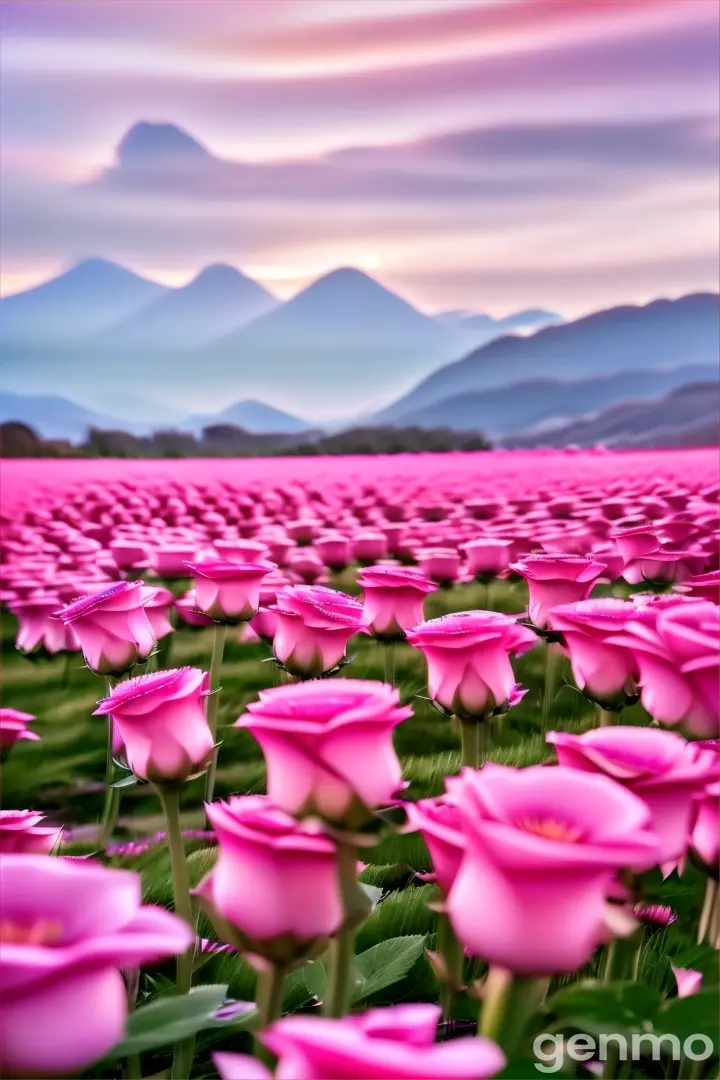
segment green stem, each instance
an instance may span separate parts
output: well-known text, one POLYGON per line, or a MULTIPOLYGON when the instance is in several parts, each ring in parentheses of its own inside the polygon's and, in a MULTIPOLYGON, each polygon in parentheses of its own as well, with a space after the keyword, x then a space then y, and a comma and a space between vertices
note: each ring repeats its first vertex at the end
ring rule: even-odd
POLYGON ((438 912, 437 919, 437 951, 444 963, 445 977, 441 982, 441 995, 442 1017, 444 1021, 451 1021, 456 994, 463 985, 463 974, 465 954, 463 948, 453 930, 448 917, 444 912, 438 912))
POLYGON ((123 1076, 124 1080, 142 1080, 142 1075, 141 1059, 139 1054, 132 1054, 127 1057, 125 1066, 123 1070, 123 1076))
POLYGON ((717 902, 718 894, 718 883, 713 878, 708 877, 706 883, 703 905, 698 925, 697 941, 699 945, 708 938, 713 916, 713 912, 717 902))
POLYGON ((383 650, 384 672, 384 682, 391 685, 394 685, 395 669, 395 646, 391 643, 387 643, 381 646, 383 650))
POLYGON ((545 667, 544 688, 542 708, 542 729, 543 733, 547 730, 550 707, 554 700, 560 655, 555 643, 545 642, 545 667))
POLYGON ((357 881, 357 852, 354 846, 340 842, 337 849, 338 869, 341 895, 345 916, 343 925, 329 944, 329 967, 327 991, 324 1012, 328 1017, 339 1018, 345 1015, 351 1003, 353 986, 354 950, 356 931, 368 916, 370 909, 369 900, 357 881))
POLYGON ((620 1059, 619 1047, 616 1042, 607 1047, 607 1056, 604 1063, 602 1074, 602 1080, 620 1080, 621 1075, 618 1070, 620 1059))
MULTIPOLYGON (((113 719, 110 714, 107 718, 107 739, 104 804, 97 841, 103 848, 107 846, 111 839, 117 820, 121 798, 121 789, 113 787, 116 777, 116 769, 113 758, 113 719)), ((106 681, 106 696, 110 696, 112 689, 116 684, 110 676, 106 681)))
POLYGON ((487 978, 478 1027, 478 1034, 493 1039, 510 1059, 514 1056, 523 1039, 527 1024, 542 1000, 547 988, 547 980, 517 977, 505 969, 491 967, 487 978))
POLYGON ((606 948, 602 979, 606 982, 620 981, 626 978, 629 972, 633 970, 637 962, 637 953, 641 947, 642 939, 640 934, 636 933, 627 938, 618 938, 612 941, 606 948))
MULTIPOLYGON (((256 988, 256 1001, 258 1012, 258 1031, 261 1032, 281 1015, 287 970, 284 966, 269 965, 258 970, 256 988)), ((273 1064, 273 1057, 256 1039, 255 1054, 268 1064, 273 1064)))
MULTIPOLYGON (((219 700, 219 682, 227 630, 226 624, 217 623, 214 628, 213 644, 210 673, 210 685, 211 693, 207 700, 207 720, 215 742, 216 741, 219 700)), ((206 774, 204 799, 206 803, 212 802, 214 791, 219 746, 216 745, 206 774)))
POLYGON ((485 610, 490 610, 489 601, 489 581, 485 579, 484 586, 484 601, 483 605, 485 610))
POLYGON ((619 715, 616 711, 608 710, 604 709, 598 704, 597 709, 598 727, 610 727, 614 726, 618 723, 619 715))
POLYGON ((486 720, 478 722, 460 720, 461 748, 461 765, 477 769, 483 765, 487 757, 491 742, 490 721, 486 720))
MULTIPOLYGON (((182 918, 194 929, 194 924, 187 865, 185 855, 180 813, 179 787, 158 786, 157 789, 165 815, 173 885, 174 907, 176 914, 182 918)), ((194 1036, 176 1043, 171 1076, 173 1080, 189 1080, 194 1048, 194 1036)), ((191 989, 194 943, 186 952, 178 957, 176 963, 176 989, 178 994, 187 994, 191 989)))

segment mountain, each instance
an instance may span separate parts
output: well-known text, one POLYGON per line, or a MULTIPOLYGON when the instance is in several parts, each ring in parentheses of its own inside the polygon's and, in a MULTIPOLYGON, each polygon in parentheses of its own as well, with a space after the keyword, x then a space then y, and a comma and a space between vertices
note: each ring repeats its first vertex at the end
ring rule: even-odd
POLYGON ((720 377, 717 365, 696 365, 665 370, 647 370, 625 371, 598 378, 570 382, 548 379, 537 379, 487 390, 450 396, 432 405, 410 411, 397 417, 395 422, 402 426, 448 427, 458 430, 478 430, 491 437, 506 433, 518 433, 536 425, 561 424, 569 418, 595 412, 613 403, 628 399, 652 398, 692 381, 711 381, 720 377))
POLYGON ((130 128, 118 144, 116 155, 118 162, 125 167, 146 167, 171 159, 184 162, 201 162, 212 159, 212 156, 201 143, 182 129, 171 123, 159 122, 139 121, 130 128))
POLYGON ((676 300, 657 300, 645 306, 624 306, 601 311, 571 322, 546 328, 526 337, 506 336, 490 343, 432 374, 409 393, 375 415, 374 422, 387 423, 416 410, 432 406, 446 398, 536 379, 586 379, 634 369, 705 365, 716 366, 720 342, 720 307, 718 294, 692 294, 676 300))
POLYGON ((164 350, 183 350, 202 346, 222 337, 278 306, 277 299, 255 281, 229 265, 217 264, 205 268, 189 283, 181 288, 170 290, 113 329, 114 348, 133 347, 164 350))
POLYGON ((232 424, 254 434, 293 434, 310 430, 310 425, 297 417, 256 400, 246 400, 237 403, 216 414, 190 416, 177 426, 182 430, 188 430, 198 434, 206 427, 218 424, 232 424))
POLYGON ((550 325, 556 325, 564 321, 563 317, 555 312, 538 309, 527 309, 496 320, 491 315, 460 311, 453 311, 442 313, 436 317, 441 323, 450 326, 462 335, 468 348, 476 348, 500 337, 513 333, 526 334, 536 331, 550 325))
POLYGON ((21 422, 29 426, 39 435, 45 438, 73 441, 80 441, 90 427, 131 430, 132 426, 125 421, 96 412, 78 405, 62 397, 49 395, 45 396, 23 395, 0 392, 0 423, 11 421, 21 422))
POLYGON ((634 447, 701 445, 716 445, 720 436, 720 399, 717 381, 688 383, 661 397, 646 401, 629 401, 611 406, 592 417, 573 422, 548 433, 511 437, 505 440, 504 445, 514 447, 548 446, 559 447, 572 445, 587 446, 601 444, 613 447, 634 447))
POLYGON ((109 328, 168 292, 164 286, 140 276, 114 262, 99 258, 90 258, 79 263, 60 275, 33 288, 0 300, 0 341, 27 344, 47 344, 83 338, 109 328))
POLYGON ((390 394, 410 385, 418 375, 427 373, 457 354, 461 339, 451 328, 443 327, 360 270, 342 267, 324 276, 281 306, 188 360, 187 371, 202 363, 202 378, 223 386, 230 380, 252 394, 260 394, 272 388, 273 399, 285 408, 319 414, 319 406, 335 403, 341 395, 356 412, 375 407, 390 394))

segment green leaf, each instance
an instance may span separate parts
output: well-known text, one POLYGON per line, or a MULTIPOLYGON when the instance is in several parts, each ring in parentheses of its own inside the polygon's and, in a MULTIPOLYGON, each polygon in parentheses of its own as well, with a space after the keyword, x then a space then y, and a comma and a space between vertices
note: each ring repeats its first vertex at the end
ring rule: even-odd
POLYGON ((125 788, 131 786, 137 785, 140 782, 138 777, 133 774, 129 774, 111 785, 112 788, 117 789, 125 788))
POLYGON ((629 982, 605 983, 594 980, 584 980, 563 988, 554 995, 548 1003, 548 1008, 557 1018, 555 1026, 572 1026, 590 1034, 599 1034, 606 1030, 617 1033, 645 1029, 655 1021, 662 999, 661 994, 656 990, 643 984, 629 982))
POLYGON ((665 1034, 677 1036, 682 1042, 691 1035, 705 1035, 711 1039, 717 1053, 720 1041, 720 992, 716 986, 682 998, 675 998, 668 1002, 661 1012, 655 1026, 657 1031, 665 1034))
POLYGON ((426 939, 423 934, 404 937, 397 937, 379 943, 356 957, 355 962, 358 984, 353 1000, 354 1004, 363 1001, 379 991, 393 985, 404 978, 423 953, 426 939))
MULTIPOLYGON (((154 1049, 188 1037, 208 1027, 222 1026, 227 1022, 215 1019, 215 1013, 225 1000, 228 986, 205 985, 194 988, 187 995, 163 997, 146 1006, 139 1008, 129 1016, 124 1040, 113 1049, 108 1056, 113 1059, 154 1049)), ((233 1024, 237 1026, 238 1021, 234 1019, 233 1024)))
POLYGON ((326 988, 326 974, 324 966, 318 959, 305 964, 291 973, 287 981, 283 998, 283 1011, 290 1012, 296 1011, 311 1002, 323 1000, 326 988))

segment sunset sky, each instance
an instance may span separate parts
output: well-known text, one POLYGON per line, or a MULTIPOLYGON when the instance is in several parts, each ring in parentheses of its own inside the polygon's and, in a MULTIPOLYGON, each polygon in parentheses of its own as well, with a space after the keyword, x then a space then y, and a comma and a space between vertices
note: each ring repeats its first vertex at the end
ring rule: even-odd
POLYGON ((25 288, 90 255, 102 255, 170 284, 182 284, 209 262, 228 261, 286 297, 337 265, 358 265, 427 311, 461 307, 500 315, 519 308, 546 306, 570 316, 603 306, 718 287, 718 0, 77 0, 5 0, 0 7, 0 244, 3 295, 25 288), (197 178, 148 169, 134 176, 116 162, 116 148, 129 128, 140 120, 163 121, 184 129, 217 160, 197 178))

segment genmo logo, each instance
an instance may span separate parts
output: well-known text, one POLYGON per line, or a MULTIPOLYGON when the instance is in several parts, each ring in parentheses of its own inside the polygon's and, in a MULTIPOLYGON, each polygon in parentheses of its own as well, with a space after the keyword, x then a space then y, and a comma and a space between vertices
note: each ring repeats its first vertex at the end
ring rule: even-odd
POLYGON ((702 1062, 708 1060, 714 1053, 714 1043, 707 1035, 700 1033, 690 1035, 682 1042, 677 1036, 669 1034, 660 1035, 641 1033, 632 1035, 630 1039, 620 1034, 602 1034, 597 1038, 584 1034, 576 1034, 569 1037, 548 1033, 538 1034, 533 1043, 533 1051, 536 1058, 535 1068, 541 1073, 551 1074, 560 1071, 566 1061, 583 1062, 594 1060, 604 1063, 611 1059, 621 1062, 636 1061, 649 1056, 654 1061, 660 1061, 663 1057, 678 1061, 702 1062))

